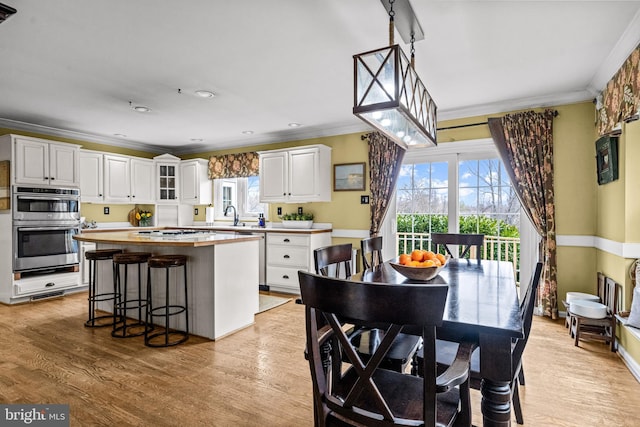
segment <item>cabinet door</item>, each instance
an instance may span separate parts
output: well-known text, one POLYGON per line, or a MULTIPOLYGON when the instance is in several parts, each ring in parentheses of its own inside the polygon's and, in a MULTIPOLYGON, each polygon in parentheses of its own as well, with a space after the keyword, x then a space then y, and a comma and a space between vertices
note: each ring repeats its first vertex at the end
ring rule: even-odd
POLYGON ((103 202, 103 160, 103 153, 87 152, 80 151, 79 156, 80 194, 82 202, 103 202))
POLYGON ((178 171, 179 163, 172 164, 168 163, 159 163, 156 165, 157 175, 158 195, 157 199, 159 202, 174 201, 178 201, 178 171))
POLYGON ((260 155, 260 202, 272 202, 285 201, 287 198, 288 154, 285 152, 280 152, 260 155))
POLYGON ((303 201, 312 199, 319 196, 317 186, 319 173, 318 150, 314 149, 304 149, 302 150, 292 150, 289 154, 289 201, 303 201))
POLYGON ((185 203, 197 203, 199 193, 198 188, 198 164, 193 162, 184 162, 186 163, 181 163, 180 168, 181 173, 180 186, 181 189, 180 194, 181 201, 185 203))
POLYGON ((49 176, 51 185, 74 186, 78 185, 78 148, 65 144, 49 144, 49 176))
POLYGON ((130 159, 131 181, 131 203, 154 203, 154 181, 154 161, 145 159, 134 158, 130 159))
POLYGON ((108 202, 117 202, 126 203, 130 202, 130 159, 125 157, 109 155, 104 155, 104 196, 104 200, 108 202))
POLYGON ((27 139, 15 138, 15 182, 25 184, 37 184, 41 185, 49 183, 49 169, 48 144, 27 139))

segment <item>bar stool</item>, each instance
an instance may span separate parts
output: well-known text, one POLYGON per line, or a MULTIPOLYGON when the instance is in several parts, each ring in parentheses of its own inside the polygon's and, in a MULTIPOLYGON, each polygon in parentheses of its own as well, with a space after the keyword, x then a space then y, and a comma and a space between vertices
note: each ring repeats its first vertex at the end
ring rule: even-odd
POLYGON ((98 293, 97 284, 97 262, 100 261, 112 260, 114 255, 122 253, 122 249, 102 249, 98 250, 90 250, 85 253, 85 257, 89 262, 89 273, 88 320, 83 324, 87 327, 99 327, 112 326, 120 320, 112 314, 97 316, 95 312, 96 307, 96 303, 100 302, 113 301, 114 310, 117 303, 120 297, 120 293, 115 280, 115 267, 112 263, 113 292, 106 292, 98 293), (110 319, 110 322, 103 322, 95 323, 104 319, 110 319))
POLYGON ((147 323, 152 324, 154 318, 164 318, 164 331, 156 332, 152 334, 145 333, 145 345, 151 347, 166 347, 176 345, 185 342, 189 336, 188 290, 187 281, 187 255, 160 255, 149 258, 148 263, 147 286, 147 314, 146 319, 147 323), (184 305, 172 304, 170 300, 170 269, 182 266, 184 275, 184 305), (165 268, 165 286, 164 305, 153 307, 152 300, 151 268, 165 268), (170 317, 176 316, 184 313, 185 323, 185 330, 170 329, 170 317), (177 336, 178 338, 172 341, 168 340, 170 336, 177 336), (164 337, 164 340, 152 340, 158 337, 164 337))
POLYGON ((112 256, 116 275, 116 283, 121 292, 121 297, 114 310, 114 319, 117 315, 122 317, 122 324, 119 326, 114 325, 111 335, 117 338, 126 338, 144 335, 148 329, 153 329, 153 325, 146 323, 143 314, 143 310, 146 306, 148 300, 142 296, 142 270, 141 265, 147 262, 152 254, 144 252, 127 252, 112 256), (129 299, 128 292, 129 271, 128 270, 129 265, 137 265, 138 273, 138 292, 136 298, 129 299), (128 323, 127 314, 129 310, 137 310, 138 315, 137 320, 132 323, 128 323), (121 269, 124 265, 124 284, 122 286, 121 269))

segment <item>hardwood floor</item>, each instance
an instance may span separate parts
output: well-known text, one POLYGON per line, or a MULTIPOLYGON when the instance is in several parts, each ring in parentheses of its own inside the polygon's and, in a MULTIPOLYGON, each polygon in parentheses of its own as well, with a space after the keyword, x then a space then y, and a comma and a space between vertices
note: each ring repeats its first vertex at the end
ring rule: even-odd
MULTIPOLYGON (((303 356, 304 342, 303 307, 292 302, 257 315, 255 325, 215 342, 196 337, 177 347, 156 349, 144 347, 142 338, 118 339, 110 337, 110 328, 90 329, 83 326, 86 315, 86 293, 58 299, 16 306, 0 306, 0 403, 64 403, 70 405, 72 426, 312 426, 311 386, 307 363, 303 356)), ((635 426, 640 412, 640 385, 629 372, 619 357, 601 343, 581 343, 581 348, 575 347, 562 323, 536 317, 524 360, 526 386, 520 389, 526 426, 635 426)), ((474 425, 481 425, 479 393, 473 390, 474 425)))

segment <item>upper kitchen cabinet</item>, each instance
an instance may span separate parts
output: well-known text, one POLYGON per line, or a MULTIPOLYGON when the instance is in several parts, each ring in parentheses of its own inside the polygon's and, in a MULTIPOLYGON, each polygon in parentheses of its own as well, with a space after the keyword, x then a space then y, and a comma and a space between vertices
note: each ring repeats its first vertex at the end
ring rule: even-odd
POLYGON ((156 200, 158 203, 167 202, 179 202, 179 195, 178 191, 179 187, 179 179, 180 159, 177 157, 170 154, 165 154, 154 157, 154 159, 156 166, 156 179, 157 193, 156 200))
POLYGON ((310 145, 297 148, 266 151, 259 152, 260 158, 260 202, 278 202, 291 203, 331 201, 331 148, 323 145, 310 145))
POLYGON ((99 203, 104 200, 104 171, 103 167, 104 157, 103 153, 84 150, 80 150, 79 157, 80 185, 80 192, 81 202, 88 202, 99 203))
POLYGON ((195 205, 212 204, 212 182, 208 177, 208 160, 202 159, 189 160, 181 161, 180 166, 180 202, 187 204, 195 205))
POLYGON ((51 142, 47 140, 16 135, 3 135, 3 144, 10 144, 12 148, 12 176, 15 184, 25 184, 46 185, 66 187, 77 187, 79 183, 78 155, 80 146, 72 144, 51 142))
POLYGON ((116 203, 154 203, 154 162, 149 159, 138 158, 116 155, 104 154, 104 201, 116 203))

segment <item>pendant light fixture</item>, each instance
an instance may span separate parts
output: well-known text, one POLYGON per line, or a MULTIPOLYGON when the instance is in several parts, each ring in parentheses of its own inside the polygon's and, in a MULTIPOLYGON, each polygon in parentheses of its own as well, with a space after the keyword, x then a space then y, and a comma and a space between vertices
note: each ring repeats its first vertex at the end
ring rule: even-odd
POLYGON ((414 49, 416 30, 421 30, 408 0, 381 0, 389 12, 389 46, 359 54, 354 56, 354 102, 353 113, 364 121, 373 126, 404 148, 432 146, 436 146, 436 105, 414 69, 415 58, 414 49), (411 60, 410 62, 398 44, 394 44, 395 16, 394 3, 401 8, 399 14, 409 26, 399 32, 409 34, 411 38, 411 60))

